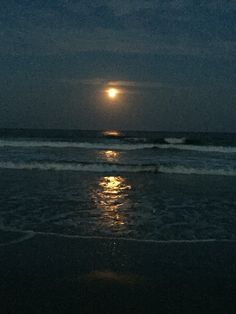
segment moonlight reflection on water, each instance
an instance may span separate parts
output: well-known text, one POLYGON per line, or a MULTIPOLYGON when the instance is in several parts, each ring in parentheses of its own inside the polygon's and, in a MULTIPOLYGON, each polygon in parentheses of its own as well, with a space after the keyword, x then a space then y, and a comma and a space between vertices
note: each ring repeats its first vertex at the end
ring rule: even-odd
POLYGON ((130 202, 127 191, 131 190, 131 186, 127 183, 127 179, 123 177, 119 176, 103 176, 98 182, 98 188, 93 195, 93 199, 97 207, 101 210, 102 218, 103 223, 107 226, 113 228, 113 227, 118 228, 124 228, 125 223, 125 217, 122 213, 130 204, 130 202))
POLYGON ((117 161, 119 160, 120 152, 112 150, 107 150, 103 151, 100 151, 99 154, 101 158, 105 160, 110 162, 117 161))

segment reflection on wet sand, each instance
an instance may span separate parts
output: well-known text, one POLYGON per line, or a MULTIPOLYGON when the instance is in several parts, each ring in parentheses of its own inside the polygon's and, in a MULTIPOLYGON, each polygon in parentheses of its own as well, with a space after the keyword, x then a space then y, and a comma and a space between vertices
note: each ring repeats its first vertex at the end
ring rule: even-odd
POLYGON ((110 227, 119 227, 125 225, 125 218, 123 214, 122 216, 122 211, 128 207, 130 202, 128 196, 127 191, 131 189, 131 186, 127 184, 127 179, 123 177, 119 176, 105 176, 100 179, 98 183, 98 190, 94 191, 93 198, 95 202, 97 207, 101 209, 102 213, 102 218, 106 224, 110 227))

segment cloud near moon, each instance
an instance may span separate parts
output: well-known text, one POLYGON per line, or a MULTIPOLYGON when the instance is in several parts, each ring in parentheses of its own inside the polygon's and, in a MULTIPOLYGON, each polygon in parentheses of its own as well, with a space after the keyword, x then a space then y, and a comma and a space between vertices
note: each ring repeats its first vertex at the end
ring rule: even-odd
POLYGON ((120 80, 114 81, 110 81, 100 78, 96 78, 94 79, 90 79, 80 80, 80 83, 87 85, 103 86, 118 87, 128 87, 139 88, 137 87, 145 88, 149 88, 153 89, 162 87, 164 86, 161 82, 151 81, 142 81, 144 82, 136 81, 120 80))

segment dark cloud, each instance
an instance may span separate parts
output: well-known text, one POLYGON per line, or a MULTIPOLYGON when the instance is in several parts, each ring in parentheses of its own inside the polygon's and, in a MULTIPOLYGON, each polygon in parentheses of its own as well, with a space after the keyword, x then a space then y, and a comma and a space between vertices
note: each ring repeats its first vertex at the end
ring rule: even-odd
POLYGON ((108 86, 127 87, 131 87, 140 88, 138 87, 145 88, 158 88, 162 87, 162 84, 160 82, 148 81, 136 81, 118 80, 120 81, 105 80, 100 78, 96 78, 94 79, 88 79, 77 81, 80 83, 88 85, 104 86, 104 85, 108 86))
POLYGON ((0 98, 0 126, 6 125, 31 126, 37 122, 37 126, 47 127, 51 124, 55 127, 76 127, 79 123, 81 127, 98 128, 107 122, 107 118, 100 108, 96 96, 97 89, 107 84, 121 86, 128 90, 139 89, 139 97, 134 93, 127 93, 127 108, 122 108, 130 119, 126 122, 118 114, 116 120, 109 122, 116 127, 127 127, 130 122, 130 128, 175 129, 227 129, 231 130, 236 123, 233 108, 235 101, 235 74, 236 2, 232 0, 225 1, 181 0, 108 0, 81 1, 75 0, 2 0, 0 14, 0 56, 1 76, 0 80, 2 91, 0 98))
POLYGON ((130 1, 124 5, 119 1, 74 1, 70 0, 52 1, 12 1, 3 6, 1 13, 3 29, 1 33, 2 42, 1 49, 2 53, 11 51, 16 53, 36 53, 40 54, 75 53, 79 51, 96 50, 127 52, 156 53, 188 55, 204 55, 213 54, 221 56, 235 55, 236 22, 235 18, 236 8, 234 1, 218 1, 154 1, 130 1))

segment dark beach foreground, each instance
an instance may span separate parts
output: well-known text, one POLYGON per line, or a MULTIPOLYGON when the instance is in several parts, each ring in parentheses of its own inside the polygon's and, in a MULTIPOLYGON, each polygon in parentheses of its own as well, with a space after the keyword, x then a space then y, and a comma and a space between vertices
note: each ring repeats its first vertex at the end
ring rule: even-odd
POLYGON ((19 242, 13 240, 18 234, 3 233, 0 238, 9 240, 8 245, 1 244, 0 251, 0 305, 1 313, 236 313, 236 243, 232 241, 178 242, 142 242, 112 239, 90 239, 39 234, 19 242))

